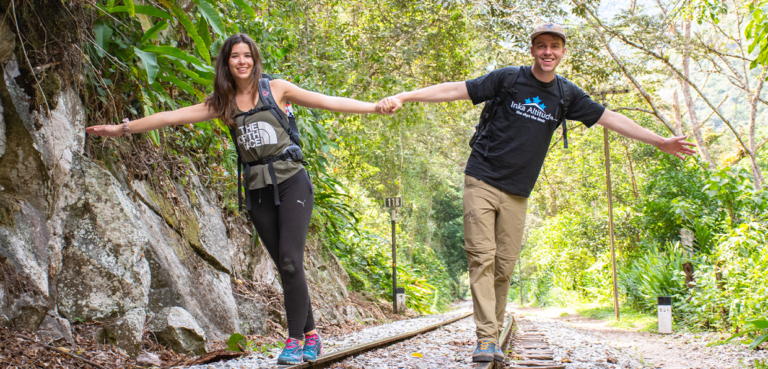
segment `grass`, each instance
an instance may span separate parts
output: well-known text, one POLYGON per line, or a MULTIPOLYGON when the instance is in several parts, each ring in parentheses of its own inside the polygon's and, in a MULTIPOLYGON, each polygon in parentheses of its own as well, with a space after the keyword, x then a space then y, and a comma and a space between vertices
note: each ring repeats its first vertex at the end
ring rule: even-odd
POLYGON ((576 308, 576 310, 581 316, 599 320, 606 321, 609 326, 626 329, 638 329, 642 332, 657 332, 657 319, 656 315, 643 313, 629 307, 624 306, 620 307, 620 319, 618 320, 615 318, 613 306, 588 305, 584 305, 576 308))

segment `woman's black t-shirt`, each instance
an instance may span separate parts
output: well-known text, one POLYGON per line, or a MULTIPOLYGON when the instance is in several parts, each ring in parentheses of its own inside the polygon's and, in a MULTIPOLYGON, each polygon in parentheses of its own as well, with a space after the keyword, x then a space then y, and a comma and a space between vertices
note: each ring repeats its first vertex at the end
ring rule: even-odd
MULTIPOLYGON (((547 83, 537 80, 532 73, 531 67, 520 67, 514 88, 518 92, 509 96, 498 109, 493 120, 488 123, 486 132, 487 138, 478 141, 472 151, 466 167, 465 173, 513 195, 528 197, 533 189, 541 169, 551 141, 552 136, 557 127, 557 112, 560 98, 560 90, 555 79, 547 83)), ((475 79, 466 81, 467 90, 473 103, 478 104, 501 95, 508 70, 500 69, 475 79)), ((595 102, 580 88, 572 85, 573 94, 566 119, 583 122, 586 127, 592 127, 606 110, 603 106, 595 102)))

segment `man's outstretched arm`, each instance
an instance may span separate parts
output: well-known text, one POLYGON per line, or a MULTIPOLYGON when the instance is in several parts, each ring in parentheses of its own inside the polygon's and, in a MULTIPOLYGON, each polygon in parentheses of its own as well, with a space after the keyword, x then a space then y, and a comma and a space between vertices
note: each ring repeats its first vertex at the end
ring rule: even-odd
POLYGON ((428 102, 432 103, 447 102, 459 100, 468 100, 470 99, 465 82, 448 82, 412 91, 405 92, 383 99, 378 103, 377 108, 382 108, 377 110, 385 112, 393 113, 401 108, 404 102, 428 102))
POLYGON ((649 130, 642 127, 624 115, 606 109, 602 116, 596 123, 601 125, 626 137, 646 143, 654 146, 666 153, 676 156, 681 159, 685 159, 683 155, 693 155, 697 152, 689 147, 696 147, 695 144, 684 140, 688 137, 686 136, 681 136, 665 138, 658 135, 649 130))

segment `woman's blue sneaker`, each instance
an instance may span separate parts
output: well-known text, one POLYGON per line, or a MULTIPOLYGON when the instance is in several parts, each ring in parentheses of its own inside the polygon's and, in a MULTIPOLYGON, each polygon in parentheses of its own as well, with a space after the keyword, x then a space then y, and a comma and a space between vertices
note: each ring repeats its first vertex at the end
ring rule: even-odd
POLYGON ((312 361, 316 361, 319 356, 322 355, 323 350, 322 347, 322 343, 319 334, 315 334, 313 335, 305 335, 305 343, 303 349, 303 359, 307 362, 312 361))
POLYGON ((482 340, 477 343, 477 347, 474 352, 472 356, 473 362, 490 362, 494 361, 494 357, 496 352, 496 344, 490 340, 482 340))
POLYGON ((294 364, 301 364, 302 362, 303 351, 299 340, 291 338, 288 339, 284 348, 277 360, 277 364, 281 365, 294 364))

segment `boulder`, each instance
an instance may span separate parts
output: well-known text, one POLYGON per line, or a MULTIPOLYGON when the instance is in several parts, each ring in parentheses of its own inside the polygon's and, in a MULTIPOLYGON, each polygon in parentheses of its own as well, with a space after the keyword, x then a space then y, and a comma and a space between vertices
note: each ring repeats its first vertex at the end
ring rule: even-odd
POLYGON ((75 342, 71 332, 71 327, 68 321, 58 316, 58 314, 54 311, 49 311, 45 317, 37 332, 38 336, 42 338, 46 343, 55 342, 65 342, 71 345, 75 345, 75 342))
POLYGON ((161 359, 156 355, 152 353, 145 352, 140 354, 136 359, 136 363, 138 366, 149 367, 162 367, 163 363, 161 359))
POLYGON ((125 350, 129 355, 134 356, 138 354, 142 347, 142 343, 144 324, 146 320, 146 314, 144 310, 140 309, 134 309, 121 316, 121 317, 106 323, 104 334, 107 341, 125 350))
POLYGON ((168 347, 178 353, 194 353, 198 355, 202 355, 206 353, 206 337, 205 333, 189 312, 179 307, 169 307, 164 309, 150 320, 148 327, 150 331, 154 333, 160 343, 168 347))
POLYGON ((110 173, 88 160, 83 158, 78 175, 74 175, 68 189, 74 191, 81 190, 76 202, 60 210, 65 212, 64 244, 61 251, 61 270, 56 277, 58 312, 72 322, 76 317, 85 320, 98 320, 116 317, 135 309, 142 309, 147 306, 150 281, 149 266, 143 251, 150 246, 150 239, 144 230, 141 213, 134 202, 128 198, 119 184, 110 173))

